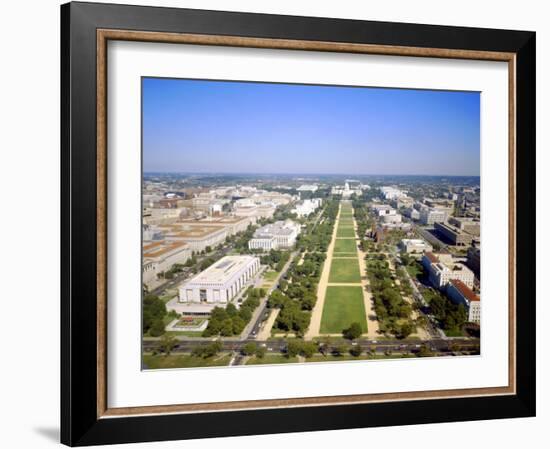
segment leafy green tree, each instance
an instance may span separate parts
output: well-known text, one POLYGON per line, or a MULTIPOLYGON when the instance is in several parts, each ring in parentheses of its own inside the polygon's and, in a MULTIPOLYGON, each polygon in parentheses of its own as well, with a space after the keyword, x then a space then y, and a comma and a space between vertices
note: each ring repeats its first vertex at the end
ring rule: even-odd
POLYGON ((266 352, 266 347, 262 346, 258 346, 255 354, 257 358, 261 359, 265 356, 266 352))
POLYGON ((223 344, 219 341, 215 341, 203 346, 198 346, 193 349, 192 354, 193 356, 207 358, 211 357, 215 355, 223 349, 223 344))
POLYGON ((434 354, 427 345, 422 345, 418 352, 416 353, 417 357, 430 357, 434 356, 434 354))
POLYGON ((302 344, 300 340, 292 339, 287 341, 287 349, 286 354, 288 358, 292 358, 297 356, 300 352, 302 348, 302 344))
POLYGON ((313 342, 303 342, 302 344, 301 353, 304 357, 309 358, 310 358, 317 352, 318 348, 317 344, 313 342))
POLYGON ((144 296, 143 303, 142 313, 143 313, 142 319, 143 331, 145 333, 149 330, 155 321, 162 320, 166 314, 166 308, 165 303, 161 300, 155 295, 148 294, 144 296))
POLYGON ((257 352, 257 346, 256 344, 252 342, 247 342, 243 347, 241 351, 243 355, 248 356, 250 356, 257 352))
POLYGON ((226 318, 222 323, 220 333, 223 336, 232 336, 233 334, 233 322, 231 318, 226 318))
POLYGON ((319 347, 319 351, 325 356, 329 355, 332 350, 332 340, 328 335, 327 337, 323 337, 320 343, 319 347))
POLYGON ((237 315, 238 313, 238 311, 236 307, 233 303, 228 303, 226 307, 226 312, 229 317, 233 317, 237 315))
POLYGON ((175 346, 177 342, 176 338, 173 335, 165 333, 162 337, 159 342, 159 350, 163 351, 166 355, 169 355, 175 346))
POLYGON ((349 340, 353 340, 358 338, 362 335, 363 331, 362 326, 357 322, 353 322, 350 326, 350 327, 344 330, 343 333, 344 338, 348 339, 349 340))
POLYGON ((232 329, 233 335, 236 335, 241 333, 244 329, 246 325, 246 322, 239 316, 237 316, 232 319, 232 329))
POLYGON ((165 332, 165 327, 164 323, 162 319, 158 319, 153 322, 153 324, 149 330, 149 334, 153 337, 158 337, 164 334, 165 332))
POLYGON ((414 332, 416 331, 416 328, 413 323, 412 323, 408 321, 400 325, 398 333, 398 337, 404 339, 405 339, 409 336, 414 332))
POLYGON ((348 350, 348 346, 344 343, 340 343, 334 347, 334 351, 335 355, 341 356, 345 354, 348 350))
POLYGON ((349 351, 351 355, 355 357, 359 357, 361 355, 362 351, 362 350, 361 346, 357 345, 352 345, 349 351))

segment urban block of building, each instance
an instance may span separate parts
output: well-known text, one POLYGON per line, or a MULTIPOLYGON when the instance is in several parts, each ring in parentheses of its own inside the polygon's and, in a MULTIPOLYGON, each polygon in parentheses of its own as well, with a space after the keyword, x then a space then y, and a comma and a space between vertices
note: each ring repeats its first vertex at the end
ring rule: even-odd
POLYGON ((421 239, 402 239, 400 243, 400 248, 407 253, 423 253, 427 251, 431 252, 433 248, 430 244, 421 239))
POLYGON ((290 220, 285 220, 266 225, 256 230, 252 239, 248 242, 249 249, 260 249, 266 251, 273 249, 286 248, 291 248, 295 243, 300 231, 300 225, 290 220))
POLYGON ((304 184, 297 188, 298 193, 299 192, 315 192, 318 190, 318 186, 315 184, 304 184))
POLYGON ((315 211, 316 209, 320 207, 322 203, 322 199, 318 198, 311 199, 307 199, 299 202, 291 212, 295 214, 299 217, 304 217, 309 215, 315 211))
POLYGON ((182 241, 154 240, 156 241, 144 241, 142 246, 143 252, 142 275, 142 280, 145 284, 149 284, 157 278, 157 274, 167 271, 176 263, 184 264, 190 256, 191 252, 189 245, 182 241))
POLYGON ((209 246, 212 248, 224 242, 228 235, 227 228, 209 224, 208 225, 197 222, 196 224, 186 223, 176 223, 169 225, 162 225, 158 228, 164 233, 166 240, 178 241, 182 241, 188 244, 192 252, 200 252, 204 250, 209 246))
POLYGON ((410 207, 405 211, 405 215, 413 220, 419 220, 420 218, 420 212, 412 207, 410 207))
POLYGON ((391 186, 385 186, 380 188, 381 191, 385 199, 388 200, 396 199, 401 197, 406 196, 406 193, 402 191, 401 190, 391 186))
POLYGON ((254 223, 261 218, 271 218, 274 214, 276 209, 276 205, 272 202, 269 201, 257 203, 249 198, 244 199, 240 199, 235 202, 233 212, 235 216, 242 217, 247 217, 251 219, 254 223))
POLYGON ((421 223, 428 226, 433 225, 438 222, 444 222, 447 217, 447 212, 443 210, 439 209, 429 208, 423 208, 419 214, 419 218, 421 223))
POLYGON ((461 281, 470 288, 473 288, 474 280, 474 273, 463 264, 454 263, 452 257, 448 255, 440 255, 438 256, 430 252, 426 252, 422 259, 422 264, 427 271, 429 280, 432 285, 439 289, 444 289, 451 279, 457 279, 461 281))
POLYGON ((447 296, 455 303, 464 305, 468 313, 468 321, 480 324, 480 316, 481 312, 480 299, 471 289, 461 281, 457 279, 451 279, 447 287, 447 296))
POLYGON ((389 215, 393 215, 397 214, 397 211, 389 205, 385 204, 381 204, 377 205, 373 205, 371 208, 374 213, 379 217, 381 217, 389 215))
POLYGON ((383 223, 400 223, 402 222, 402 218, 401 214, 395 213, 391 213, 393 214, 387 214, 382 216, 381 219, 383 223))
POLYGON ((480 236, 480 221, 475 220, 471 217, 449 217, 448 221, 450 225, 454 226, 462 231, 475 236, 480 236))
POLYGON ((179 301, 186 303, 226 304, 235 298, 246 286, 249 281, 254 277, 260 268, 260 261, 258 257, 247 256, 225 256, 215 263, 183 284, 179 288, 179 301))
POLYGON ((445 223, 436 222, 434 225, 435 230, 445 239, 452 243, 453 245, 464 246, 469 245, 472 241, 472 235, 462 231, 458 228, 445 223))

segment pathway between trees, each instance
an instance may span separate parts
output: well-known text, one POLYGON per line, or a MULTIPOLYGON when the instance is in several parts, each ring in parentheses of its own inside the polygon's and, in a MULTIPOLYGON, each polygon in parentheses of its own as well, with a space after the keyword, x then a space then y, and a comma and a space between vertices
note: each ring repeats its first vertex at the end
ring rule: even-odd
POLYGON ((339 204, 338 213, 335 220, 331 241, 328 247, 326 256, 318 286, 317 295, 317 300, 312 312, 309 328, 304 336, 304 340, 310 340, 314 337, 319 336, 322 314, 324 306, 329 277, 336 238, 338 228, 341 209, 341 204, 339 204))
POLYGON ((379 325, 374 308, 373 299, 371 293, 367 288, 369 284, 368 278, 366 275, 366 263, 365 259, 366 255, 360 247, 360 238, 358 235, 358 227, 354 216, 353 218, 354 228, 356 236, 357 247, 357 251, 361 276, 361 283, 363 294, 364 303, 368 327, 368 331, 367 335, 369 339, 375 339, 379 337, 379 325))

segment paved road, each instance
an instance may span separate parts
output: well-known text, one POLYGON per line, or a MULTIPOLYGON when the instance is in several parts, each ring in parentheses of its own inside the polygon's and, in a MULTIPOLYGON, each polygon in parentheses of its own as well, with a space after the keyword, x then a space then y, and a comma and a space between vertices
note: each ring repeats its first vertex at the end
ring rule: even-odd
MULTIPOLYGON (((406 275, 413 290, 413 297, 414 299, 420 307, 420 311, 427 319, 427 330, 432 338, 436 338, 447 339, 445 334, 437 325, 435 319, 432 315, 424 313, 422 309, 428 307, 428 304, 425 299, 418 287, 416 279, 412 279, 408 271, 403 267, 406 275)), ((400 258, 398 259, 398 256, 394 256, 396 261, 399 260, 401 262, 400 258)))
POLYGON ((260 312, 255 312, 253 317, 254 323, 249 330, 248 339, 255 339, 258 334, 259 334, 262 323, 264 320, 264 316, 268 310, 267 306, 267 302, 268 298, 273 291, 278 288, 281 278, 285 275, 294 259, 298 253, 297 251, 293 251, 290 256, 289 259, 275 280, 271 288, 267 291, 266 295, 262 301, 258 308, 260 312))
MULTIPOLYGON (((363 350, 374 350, 378 352, 393 351, 416 351, 424 344, 430 348, 434 353, 447 353, 451 352, 451 346, 455 345, 462 350, 473 350, 479 346, 479 340, 471 338, 457 338, 453 339, 435 339, 425 342, 417 340, 372 340, 364 339, 356 340, 355 344, 359 345, 363 350)), ((198 346, 208 345, 210 342, 202 340, 198 341, 187 341, 179 341, 172 352, 177 353, 188 353, 198 346)), ((285 340, 270 340, 259 343, 271 352, 285 352, 287 344, 285 340)), ((224 351, 232 351, 239 353, 247 342, 252 340, 246 341, 222 341, 224 351)), ((151 351, 158 348, 158 341, 146 340, 143 343, 143 348, 145 352, 151 351)), ((232 363, 237 364, 237 358, 232 363)))

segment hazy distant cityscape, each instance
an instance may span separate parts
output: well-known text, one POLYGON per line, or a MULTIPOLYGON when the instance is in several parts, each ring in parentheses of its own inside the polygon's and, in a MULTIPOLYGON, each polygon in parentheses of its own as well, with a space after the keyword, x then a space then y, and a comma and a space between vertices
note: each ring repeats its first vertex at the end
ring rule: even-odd
POLYGON ((143 79, 142 281, 143 285, 143 369, 149 369, 324 362, 479 355, 481 313, 480 257, 479 94, 473 93, 179 80, 143 79))

